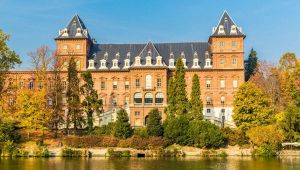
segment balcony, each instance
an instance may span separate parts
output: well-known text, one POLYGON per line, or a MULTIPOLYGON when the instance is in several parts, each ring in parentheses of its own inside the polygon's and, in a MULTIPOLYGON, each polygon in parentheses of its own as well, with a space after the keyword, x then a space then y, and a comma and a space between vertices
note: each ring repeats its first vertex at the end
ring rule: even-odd
POLYGON ((155 91, 156 89, 156 87, 150 87, 152 88, 146 87, 141 88, 144 90, 142 91, 155 91))

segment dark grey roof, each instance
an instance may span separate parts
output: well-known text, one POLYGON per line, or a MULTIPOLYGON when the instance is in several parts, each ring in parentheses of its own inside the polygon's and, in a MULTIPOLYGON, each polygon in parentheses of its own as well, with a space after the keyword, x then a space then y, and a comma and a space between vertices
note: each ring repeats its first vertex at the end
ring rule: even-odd
POLYGON ((80 38, 91 39, 90 35, 89 35, 88 31, 83 22, 78 15, 75 15, 64 29, 63 29, 59 31, 59 35, 55 38, 58 39, 69 39, 80 38), (68 35, 69 36, 64 36, 64 31, 66 28, 68 35), (76 36, 77 30, 79 27, 80 31, 81 34, 77 34, 76 36))
POLYGON ((118 60, 120 69, 124 68, 124 59, 128 58, 128 54, 130 54, 129 59, 130 57, 130 64, 133 64, 136 56, 141 56, 141 65, 145 64, 145 58, 148 54, 148 51, 151 51, 152 57, 152 64, 156 64, 156 56, 162 56, 163 62, 167 65, 169 65, 170 54, 173 53, 175 61, 183 54, 186 59, 187 68, 191 68, 193 63, 194 53, 197 52, 199 60, 199 64, 202 69, 205 63, 205 51, 209 51, 209 47, 208 43, 204 42, 197 42, 175 43, 153 43, 149 42, 146 44, 93 44, 92 50, 92 54, 90 55, 88 59, 94 59, 96 70, 98 70, 100 66, 100 60, 104 58, 106 52, 108 57, 106 59, 107 63, 106 65, 109 70, 112 66, 112 60, 116 58, 116 54, 119 53, 119 57, 118 60))
POLYGON ((218 27, 215 27, 213 32, 211 36, 246 36, 241 32, 241 28, 237 26, 227 12, 228 11, 224 11, 224 12, 217 26, 218 27), (231 29, 232 25, 235 25, 236 27, 236 34, 230 34, 231 29), (219 27, 222 25, 224 28, 224 33, 226 34, 220 34, 218 33, 219 29, 219 27))

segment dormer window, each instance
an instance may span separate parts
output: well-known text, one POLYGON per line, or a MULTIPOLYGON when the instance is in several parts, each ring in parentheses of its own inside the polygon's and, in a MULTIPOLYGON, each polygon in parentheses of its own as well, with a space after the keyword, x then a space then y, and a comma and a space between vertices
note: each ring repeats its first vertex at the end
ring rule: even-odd
POLYGON ((232 24, 230 34, 237 34, 237 28, 234 24, 233 26, 232 24))
POLYGON ((218 34, 225 34, 224 27, 223 25, 219 25, 218 34))
POLYGON ((200 68, 199 63, 198 55, 196 51, 194 53, 193 64, 192 68, 200 68))
POLYGON ((185 68, 188 66, 186 66, 186 62, 185 53, 183 52, 181 52, 181 56, 182 60, 183 63, 185 68))
POLYGON ((124 64, 124 68, 129 68, 130 66, 130 59, 128 57, 126 60, 125 58, 124 64))
POLYGON ((174 59, 174 55, 172 51, 170 54, 169 62, 169 66, 167 67, 171 68, 175 68, 174 59))
POLYGON ((147 52, 147 56, 152 56, 152 52, 150 50, 147 52))
POLYGON ((100 60, 100 68, 98 69, 107 69, 106 65, 106 61, 107 60, 104 59, 100 60))
POLYGON ((92 59, 87 61, 89 62, 88 69, 95 69, 94 64, 94 60, 92 59))
POLYGON ((63 31, 62 37, 63 36, 64 37, 68 37, 69 36, 68 33, 68 29, 66 27, 63 31))
POLYGON ((75 36, 77 37, 80 36, 78 37, 82 36, 81 30, 82 29, 78 28, 77 27, 75 36))
POLYGON ((135 66, 140 66, 141 64, 141 60, 139 59, 142 59, 138 56, 136 56, 135 59, 135 66))
POLYGON ((162 66, 162 57, 161 56, 157 56, 156 59, 156 65, 158 66, 162 66))
POLYGON ((210 58, 206 58, 205 60, 205 64, 204 68, 212 68, 211 61, 211 59, 210 58))
POLYGON ((151 56, 147 56, 146 59, 146 65, 148 66, 152 65, 152 60, 151 62, 152 58, 151 56))
POLYGON ((113 64, 112 69, 119 69, 118 64, 118 59, 114 59, 112 60, 113 64))

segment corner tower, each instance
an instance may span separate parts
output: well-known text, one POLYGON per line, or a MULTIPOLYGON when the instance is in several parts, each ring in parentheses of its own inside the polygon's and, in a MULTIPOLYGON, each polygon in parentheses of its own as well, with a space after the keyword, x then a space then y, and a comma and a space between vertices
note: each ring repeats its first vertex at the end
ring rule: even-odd
POLYGON ((67 70, 68 62, 71 57, 74 57, 76 61, 78 70, 82 71, 86 70, 87 66, 87 58, 90 52, 92 41, 87 29, 82 21, 78 15, 75 15, 70 21, 65 28, 59 30, 58 36, 55 38, 56 44, 56 54, 61 62, 63 63, 63 70, 67 70))
POLYGON ((244 38, 246 37, 242 32, 242 28, 237 26, 235 23, 226 11, 225 10, 217 26, 212 29, 212 34, 209 38, 209 44, 210 46, 213 63, 213 68, 216 69, 244 69, 244 38))

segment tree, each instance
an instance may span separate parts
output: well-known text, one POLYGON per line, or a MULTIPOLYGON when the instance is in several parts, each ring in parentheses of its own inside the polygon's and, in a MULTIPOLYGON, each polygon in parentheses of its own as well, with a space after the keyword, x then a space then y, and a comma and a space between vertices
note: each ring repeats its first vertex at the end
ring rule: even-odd
POLYGON ((161 120, 162 118, 157 108, 156 109, 152 109, 149 113, 149 119, 146 125, 147 129, 147 131, 148 135, 153 136, 162 136, 163 134, 163 128, 161 120))
POLYGON ((69 129, 70 123, 72 122, 74 129, 75 133, 77 133, 77 130, 83 127, 84 120, 81 109, 80 100, 80 93, 79 80, 77 74, 76 63, 73 57, 72 57, 69 62, 68 73, 68 81, 67 94, 68 110, 66 126, 67 132, 69 129))
POLYGON ((291 70, 295 68, 297 63, 297 59, 295 53, 286 53, 281 57, 279 62, 280 66, 279 68, 282 70, 291 70))
POLYGON ((215 125, 207 121, 199 120, 192 120, 189 126, 188 133, 188 135, 190 140, 190 144, 191 144, 197 147, 217 148, 218 148, 225 145, 225 139, 224 135, 218 126, 215 125))
POLYGON ((50 89, 50 96, 49 96, 52 101, 51 105, 52 111, 49 124, 50 128, 51 129, 55 131, 55 135, 53 136, 57 137, 58 133, 59 126, 63 125, 64 121, 64 114, 63 105, 62 101, 64 96, 63 95, 63 90, 61 76, 61 70, 62 66, 61 61, 56 57, 58 56, 53 55, 54 59, 53 57, 53 81, 50 89))
POLYGON ((20 139, 20 135, 17 131, 18 127, 17 126, 17 122, 15 121, 4 121, 0 120, 0 143, 3 142, 11 141, 16 142, 20 139))
POLYGON ((277 115, 276 116, 279 127, 280 126, 284 133, 286 141, 291 142, 295 142, 299 141, 300 137, 300 107, 294 106, 295 105, 290 105, 281 113, 280 113, 277 115))
POLYGON ((257 55, 256 51, 252 48, 248 57, 247 63, 246 66, 246 71, 245 80, 248 81, 252 75, 254 75, 257 64, 258 58, 257 60, 257 55))
POLYGON ((168 92, 167 98, 168 96, 167 102, 168 100, 168 105, 166 111, 168 115, 167 114, 167 118, 173 117, 175 114, 175 107, 176 103, 175 102, 174 87, 174 81, 173 77, 170 77, 168 81, 168 89, 167 94, 168 92))
POLYGON ((85 83, 85 84, 82 85, 81 90, 82 95, 83 93, 84 99, 82 105, 85 111, 87 118, 87 124, 88 132, 91 132, 93 129, 93 113, 97 113, 99 117, 100 112, 101 114, 102 100, 100 99, 98 99, 98 95, 96 90, 94 88, 94 83, 92 77, 91 72, 87 71, 89 72, 82 73, 81 76, 83 79, 85 83))
POLYGON ((17 103, 16 101, 17 109, 17 117, 20 122, 20 126, 26 129, 28 134, 28 138, 30 137, 30 133, 37 130, 41 130, 44 131, 47 127, 48 120, 50 111, 49 110, 47 106, 47 103, 44 98, 45 97, 43 92, 41 91, 37 91, 27 90, 25 89, 20 91, 17 97, 17 103))
POLYGON ((126 111, 127 110, 121 109, 117 112, 117 119, 115 123, 114 136, 120 138, 125 139, 133 135, 133 130, 130 125, 128 115, 126 111))
POLYGON ((203 105, 202 101, 200 97, 201 93, 200 88, 199 79, 197 74, 194 74, 192 81, 192 89, 191 93, 190 102, 191 109, 189 114, 189 119, 194 120, 202 120, 203 118, 203 105))
POLYGON ((279 149, 279 145, 284 141, 284 135, 282 131, 278 129, 278 127, 274 125, 268 125, 266 126, 260 126, 251 128, 248 132, 247 130, 247 136, 249 137, 250 141, 254 146, 258 146, 258 148, 256 150, 259 155, 268 156, 272 156, 276 155, 276 151, 279 149))
POLYGON ((188 113, 189 109, 189 104, 187 96, 186 89, 185 73, 184 66, 183 62, 181 58, 180 58, 177 60, 175 73, 174 80, 174 95, 175 101, 174 99, 175 107, 175 115, 185 115, 188 113))
POLYGON ((187 132, 188 132, 189 126, 189 121, 186 116, 180 115, 173 118, 169 119, 168 119, 165 125, 164 132, 164 137, 173 141, 179 144, 185 145, 189 143, 189 140, 187 132))
POLYGON ((4 113, 6 108, 4 108, 6 105, 6 101, 3 101, 3 96, 6 96, 5 84, 6 76, 6 72, 11 69, 14 68, 16 64, 21 64, 21 60, 19 56, 12 50, 7 46, 7 41, 9 41, 9 35, 5 33, 0 29, 0 113, 4 113))
POLYGON ((270 105, 270 99, 263 93, 261 89, 260 89, 252 83, 248 82, 246 82, 240 86, 234 100, 233 105, 234 109, 233 110, 234 113, 232 117, 237 127, 244 131, 244 132, 248 130, 252 127, 260 126, 264 125, 268 125, 272 123, 274 114, 273 113, 273 109, 270 105))

